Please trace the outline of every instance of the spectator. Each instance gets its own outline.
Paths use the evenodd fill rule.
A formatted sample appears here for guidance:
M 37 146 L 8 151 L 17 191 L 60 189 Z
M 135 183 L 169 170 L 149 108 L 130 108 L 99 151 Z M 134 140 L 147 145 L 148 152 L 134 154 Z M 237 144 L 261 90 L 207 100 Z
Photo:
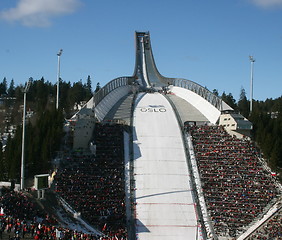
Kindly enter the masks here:
M 126 227 L 125 202 L 124 167 L 123 144 L 123 126 L 119 125 L 103 125 L 97 123 L 95 129 L 95 134 L 94 139 L 96 146 L 96 156 L 81 152 L 75 152 L 66 160 L 66 166 L 58 171 L 55 178 L 56 182 L 56 192 L 72 206 L 76 211 L 81 213 L 82 218 L 86 219 L 91 224 L 110 237 L 126 238 L 127 234 Z
M 242 140 L 231 136 L 220 126 L 194 126 L 190 128 L 196 158 L 198 166 L 205 199 L 216 233 L 220 236 L 227 236 L 234 237 L 245 231 L 246 227 L 257 217 L 262 214 L 266 206 L 272 202 L 280 193 L 276 184 L 276 180 L 267 169 L 265 166 L 252 142 L 246 139 Z

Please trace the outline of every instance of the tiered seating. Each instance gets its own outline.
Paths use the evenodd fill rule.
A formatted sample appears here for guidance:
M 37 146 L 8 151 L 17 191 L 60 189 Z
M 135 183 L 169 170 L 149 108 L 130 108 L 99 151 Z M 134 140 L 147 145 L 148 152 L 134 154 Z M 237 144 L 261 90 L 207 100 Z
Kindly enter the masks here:
M 99 230 L 111 237 L 123 238 L 127 237 L 126 228 L 125 203 L 124 168 L 123 147 L 123 127 L 119 125 L 106 125 L 96 124 L 95 132 L 96 154 L 96 158 L 92 155 L 84 155 L 80 153 L 75 153 L 68 159 L 68 163 L 64 169 L 59 170 L 56 176 L 56 190 L 77 212 L 81 212 L 82 218 L 86 219 L 91 224 L 98 227 Z
M 235 137 L 230 136 L 222 127 L 216 126 L 193 126 L 190 129 L 199 170 L 205 199 L 215 230 L 218 235 L 229 236 L 234 237 L 244 231 L 244 227 L 251 223 L 263 210 L 279 193 L 274 178 L 259 159 L 259 155 L 256 149 L 250 141 L 246 139 L 241 140 Z
M 249 240 L 258 240 L 256 239 L 265 240 L 278 239 L 282 239 L 282 209 L 279 210 L 281 211 L 279 211 L 275 214 L 250 236 L 246 239 Z
M 0 239 L 5 238 L 6 235 L 9 238 L 18 239 L 25 238 L 27 235 L 36 239 L 56 239 L 53 236 L 57 228 L 57 221 L 52 217 L 41 211 L 40 212 L 38 207 L 36 208 L 34 203 L 30 201 L 26 193 L 19 192 L 15 192 L 7 190 L 0 198 L 0 206 L 3 210 L 3 212 L 0 216 L 0 235 Z M 64 229 L 64 231 L 70 231 L 65 229 Z M 97 238 L 92 238 L 93 240 Z

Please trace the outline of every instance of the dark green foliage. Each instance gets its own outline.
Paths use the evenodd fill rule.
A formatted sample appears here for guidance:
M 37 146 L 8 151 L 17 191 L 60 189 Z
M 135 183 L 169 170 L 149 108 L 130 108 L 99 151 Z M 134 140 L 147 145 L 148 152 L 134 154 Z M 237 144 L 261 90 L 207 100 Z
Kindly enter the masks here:
M 238 109 L 241 114 L 245 117 L 248 118 L 249 116 L 249 101 L 247 100 L 246 93 L 244 88 L 241 88 L 240 99 L 239 97 L 238 105 Z
M 225 102 L 236 111 L 237 109 L 238 111 L 238 106 L 236 105 L 236 101 L 231 93 L 230 92 L 227 96 L 224 91 L 221 97 L 224 102 Z
M 21 139 L 22 135 L 21 134 L 21 129 L 23 129 L 19 126 L 18 125 L 15 136 L 14 138 L 8 137 L 6 148 L 4 154 L 4 170 L 6 170 L 7 171 L 3 174 L 7 177 L 3 180 L 19 179 L 20 177 L 21 154 Z
M 50 164 L 52 157 L 54 157 L 55 152 L 59 150 L 60 146 L 60 141 L 63 135 L 63 123 L 64 119 L 63 115 L 61 111 L 57 111 L 54 109 L 52 110 L 48 110 L 41 112 L 37 119 L 36 123 L 33 126 L 30 122 L 26 125 L 25 136 L 25 174 L 26 178 L 32 178 L 35 174 L 48 173 L 50 170 L 51 165 Z M 18 127 L 14 138 L 9 138 L 8 141 L 5 153 L 5 160 L 1 163 L 7 166 L 7 180 L 12 179 L 17 179 L 19 182 L 20 174 L 21 155 L 22 137 L 22 127 Z
M 12 79 L 10 83 L 10 85 L 8 89 L 8 93 L 7 91 L 9 97 L 14 97 L 15 95 L 15 89 L 14 80 Z
M 100 83 L 98 82 L 96 86 L 95 93 L 99 91 L 101 87 L 100 88 Z
M 47 173 L 50 171 L 51 161 L 60 147 L 61 140 L 63 136 L 63 127 L 64 119 L 73 114 L 73 105 L 82 101 L 87 101 L 92 97 L 91 88 L 91 81 L 89 76 L 86 84 L 82 84 L 82 80 L 72 85 L 63 81 L 60 82 L 60 93 L 59 110 L 55 110 L 56 94 L 57 86 L 45 81 L 43 77 L 39 80 L 34 80 L 31 78 L 31 84 L 27 96 L 27 111 L 31 110 L 34 114 L 27 119 L 25 141 L 25 174 L 26 178 L 32 178 L 36 174 Z M 7 143 L 5 152 L 0 154 L 0 180 L 6 180 L 16 179 L 18 183 L 20 179 L 22 136 L 22 110 L 18 111 L 23 103 L 23 85 L 15 87 L 12 80 L 7 94 L 16 98 L 14 105 L 15 110 L 11 116 L 12 122 L 18 125 L 14 138 L 9 137 Z M 3 92 L 7 93 L 7 81 L 4 79 L 0 86 Z M 4 132 L 5 128 L 0 130 Z
M 86 91 L 86 96 L 89 100 L 92 96 L 92 84 L 90 75 L 88 75 L 87 80 L 85 87 Z
M 265 157 L 268 161 L 272 169 L 277 170 L 282 167 L 282 113 L 281 109 L 282 103 L 282 97 L 273 100 L 268 98 L 265 102 L 259 101 L 254 101 L 253 107 L 253 111 L 250 116 L 250 120 L 253 124 L 254 128 L 253 133 L 254 140 L 258 143 Z
M 61 81 L 60 84 L 60 100 L 59 104 L 60 108 L 64 109 L 67 113 L 71 112 L 71 108 L 72 106 L 70 102 L 70 101 L 73 102 L 69 97 L 71 87 L 71 83 L 69 82 L 67 83 L 63 81 Z M 56 94 L 56 86 L 55 88 L 54 97 Z M 55 97 L 54 100 L 55 102 Z
M 0 84 L 0 97 L 2 95 L 6 95 L 7 93 L 7 81 L 5 77 L 2 82 Z
M 27 160 L 26 162 L 28 167 L 28 174 L 32 176 L 36 174 L 47 173 L 49 172 L 51 165 L 50 166 L 51 159 L 55 156 L 55 152 L 59 150 L 60 145 L 60 141 L 63 135 L 63 124 L 64 118 L 61 111 L 57 111 L 54 109 L 52 110 L 46 110 L 45 112 L 41 112 L 34 126 L 33 127 L 30 123 L 27 128 L 27 134 L 26 141 L 29 143 L 26 150 Z
M 56 95 L 57 85 L 44 80 L 43 76 L 40 80 L 32 80 L 31 86 L 27 95 L 27 108 L 35 112 L 34 116 L 27 121 L 26 130 L 26 146 L 25 150 L 26 168 L 26 175 L 31 177 L 36 174 L 49 172 L 50 162 L 57 150 L 59 150 L 61 137 L 64 135 L 62 130 L 64 118 L 69 118 L 73 113 L 73 106 L 81 101 L 88 101 L 92 96 L 91 78 L 88 76 L 85 84 L 81 81 L 71 84 L 70 82 L 60 81 L 60 92 L 59 111 L 55 110 Z M 253 129 L 252 133 L 254 141 L 256 141 L 270 165 L 275 170 L 282 168 L 282 97 L 275 99 L 267 99 L 264 101 L 253 101 L 253 111 L 249 116 L 249 102 L 247 99 L 245 90 L 242 87 L 238 104 L 230 92 L 227 96 L 224 91 L 221 98 L 236 111 L 238 111 L 253 123 Z M 7 94 L 17 99 L 13 102 L 14 110 L 12 111 L 11 124 L 18 124 L 17 130 L 14 138 L 9 138 L 5 152 L 0 151 L 0 180 L 19 179 L 20 175 L 22 132 L 21 124 L 22 118 L 22 111 L 18 111 L 23 103 L 23 94 L 22 90 L 24 86 L 20 85 L 15 87 L 12 79 L 7 90 L 7 81 L 5 77 L 0 84 L 0 94 Z M 101 88 L 98 81 L 94 92 L 96 92 Z M 218 90 L 214 89 L 213 92 L 218 96 Z M 2 149 L 1 143 L 0 148 Z
M 81 81 L 80 81 L 73 84 L 72 88 L 70 88 L 69 93 L 69 101 L 71 106 L 72 106 L 76 103 L 78 103 L 83 100 L 84 100 L 86 94 L 86 90 L 83 85 Z
M 217 89 L 213 89 L 212 93 L 217 96 L 219 96 L 219 93 Z

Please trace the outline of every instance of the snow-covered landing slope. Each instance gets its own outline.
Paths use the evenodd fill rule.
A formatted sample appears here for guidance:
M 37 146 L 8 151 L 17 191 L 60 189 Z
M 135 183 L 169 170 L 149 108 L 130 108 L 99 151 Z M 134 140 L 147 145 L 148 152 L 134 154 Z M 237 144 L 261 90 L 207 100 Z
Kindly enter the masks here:
M 139 240 L 169 240 L 173 239 L 182 240 L 192 240 L 197 238 L 197 220 L 192 193 L 189 183 L 190 176 L 189 175 L 181 133 L 173 110 L 169 103 L 164 96 L 158 93 L 143 93 L 138 95 L 134 112 L 134 117 L 133 121 L 134 129 L 133 137 L 134 143 L 134 171 L 136 183 L 136 215 L 137 220 L 136 233 Z

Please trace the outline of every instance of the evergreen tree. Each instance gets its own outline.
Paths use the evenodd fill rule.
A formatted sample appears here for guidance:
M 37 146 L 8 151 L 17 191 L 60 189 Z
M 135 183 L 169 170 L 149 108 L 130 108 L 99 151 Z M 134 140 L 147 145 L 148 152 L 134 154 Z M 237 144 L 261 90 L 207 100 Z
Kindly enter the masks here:
M 28 91 L 27 97 L 27 101 L 35 102 L 36 100 L 35 101 L 36 89 L 36 83 L 31 76 L 28 81 L 25 84 L 22 89 L 22 92 L 24 88 L 25 89 L 27 83 L 30 82 L 29 84 L 30 84 Z
M 45 110 L 46 107 L 48 102 L 48 99 L 50 92 L 49 86 L 45 81 L 43 77 L 41 79 L 33 82 L 33 89 L 32 87 L 33 92 L 33 96 L 36 104 L 36 108 L 35 110 L 40 112 Z
M 8 89 L 8 96 L 10 97 L 14 97 L 15 95 L 15 89 L 14 80 L 12 79 L 10 83 L 10 85 Z
M 0 95 L 6 95 L 7 93 L 7 81 L 5 76 L 3 80 L 1 84 L 0 82 Z
M 70 89 L 69 94 L 70 105 L 73 106 L 76 102 L 77 104 L 84 100 L 85 100 L 86 94 L 85 88 L 83 86 L 81 81 L 78 82 L 73 84 L 72 88 Z
M 218 90 L 217 89 L 213 89 L 213 94 L 217 96 L 219 96 Z
M 18 101 L 22 101 L 23 99 L 23 87 L 21 84 L 19 87 L 18 85 L 15 89 L 15 97 L 17 100 Z
M 45 173 L 50 169 L 50 162 L 53 157 L 55 152 L 59 149 L 61 139 L 63 135 L 63 124 L 64 118 L 63 111 L 67 114 L 67 118 L 73 114 L 72 110 L 74 103 L 89 99 L 92 96 L 91 79 L 89 75 L 85 84 L 80 81 L 73 84 L 60 80 L 60 107 L 59 111 L 55 110 L 56 94 L 56 85 L 45 81 L 43 77 L 39 80 L 33 80 L 27 95 L 27 106 L 37 113 L 27 122 L 26 129 L 26 152 L 25 156 L 26 162 L 26 177 L 32 177 L 36 174 Z M 247 99 L 245 90 L 242 87 L 239 101 L 237 104 L 231 93 L 227 94 L 224 91 L 221 98 L 235 110 L 239 110 L 242 115 L 249 118 L 253 125 L 253 139 L 257 142 L 265 157 L 268 161 L 273 169 L 278 169 L 282 167 L 282 97 L 275 99 L 267 99 L 264 101 L 253 101 L 253 111 L 249 117 L 249 102 Z M 7 91 L 7 81 L 3 79 L 0 85 L 0 93 L 15 96 L 16 100 L 13 104 L 14 110 L 11 120 L 19 125 L 14 138 L 9 137 L 5 151 L 0 153 L 0 179 L 10 180 L 16 178 L 19 182 L 20 174 L 21 148 L 22 127 L 20 127 L 22 118 L 22 112 L 18 109 L 23 103 L 23 85 L 15 86 L 13 79 Z M 99 91 L 100 87 L 99 81 L 96 86 L 95 92 Z M 214 89 L 213 93 L 218 95 L 218 90 Z
M 270 159 L 270 165 L 273 169 L 277 170 L 278 166 L 280 169 L 282 166 L 282 150 L 281 145 L 282 147 L 282 143 L 281 139 L 277 139 L 275 142 L 271 152 Z
M 88 75 L 86 85 L 86 98 L 89 99 L 92 97 L 92 84 L 90 75 Z
M 69 95 L 71 87 L 71 83 L 70 82 L 66 83 L 65 81 L 62 81 L 60 85 L 60 107 L 68 114 L 66 115 L 71 115 L 71 111 L 72 107 L 70 102 L 72 102 Z
M 243 116 L 247 118 L 248 118 L 249 114 L 249 103 L 247 99 L 245 89 L 243 87 L 241 88 L 240 97 L 238 103 L 238 109 Z
M 98 82 L 96 86 L 95 93 L 99 91 L 101 87 L 100 88 L 100 83 Z
M 22 147 L 21 140 L 21 129 L 23 129 L 19 126 L 18 125 L 15 135 L 13 139 L 9 134 L 8 138 L 5 151 L 4 154 L 4 165 L 7 166 L 7 173 L 6 171 L 7 180 L 16 179 L 17 179 L 19 183 L 20 175 L 21 155 L 21 145 Z
M 230 92 L 227 96 L 224 91 L 221 97 L 224 102 L 225 102 L 231 107 L 235 110 L 239 109 L 238 108 L 236 104 L 236 101 L 231 93 Z

